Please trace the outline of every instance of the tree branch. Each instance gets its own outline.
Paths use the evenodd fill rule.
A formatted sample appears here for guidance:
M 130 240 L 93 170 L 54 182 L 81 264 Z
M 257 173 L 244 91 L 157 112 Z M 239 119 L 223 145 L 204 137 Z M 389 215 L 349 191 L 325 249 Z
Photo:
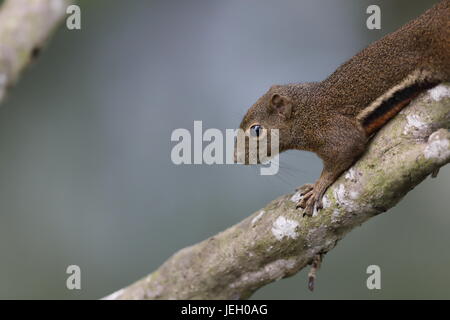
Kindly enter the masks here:
M 40 51 L 46 40 L 64 16 L 69 0 L 6 0 L 0 10 L 0 101 L 4 99 L 7 89 L 13 85 L 26 65 L 36 57 Z
M 394 206 L 406 194 L 429 175 L 450 161 L 450 84 L 438 86 L 421 95 L 381 130 L 373 140 L 364 156 L 329 188 L 324 199 L 324 209 L 312 217 L 302 217 L 301 211 L 295 209 L 295 202 L 301 197 L 299 192 L 282 196 L 234 226 L 198 244 L 182 249 L 171 257 L 157 270 L 133 284 L 106 297 L 105 299 L 246 299 L 260 287 L 279 279 L 293 275 L 313 261 L 317 254 L 323 254 L 334 248 L 338 241 L 356 226 Z

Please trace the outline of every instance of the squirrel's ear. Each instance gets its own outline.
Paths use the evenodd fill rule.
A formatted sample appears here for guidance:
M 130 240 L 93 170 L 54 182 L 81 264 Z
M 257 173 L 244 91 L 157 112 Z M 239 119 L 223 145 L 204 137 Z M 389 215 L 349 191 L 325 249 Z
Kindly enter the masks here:
M 287 97 L 276 93 L 274 94 L 273 94 L 270 100 L 271 107 L 272 107 L 274 111 L 275 111 L 282 116 L 286 118 L 288 118 L 291 116 L 292 106 L 291 100 Z

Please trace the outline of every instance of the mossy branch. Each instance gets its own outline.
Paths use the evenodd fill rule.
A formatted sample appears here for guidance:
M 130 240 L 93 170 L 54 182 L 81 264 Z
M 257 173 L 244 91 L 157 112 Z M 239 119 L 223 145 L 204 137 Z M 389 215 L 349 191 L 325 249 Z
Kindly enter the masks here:
M 396 205 L 409 191 L 431 174 L 450 161 L 450 84 L 444 84 L 436 87 L 421 95 L 382 129 L 373 140 L 364 156 L 329 188 L 324 198 L 324 209 L 312 217 L 302 217 L 301 211 L 294 208 L 300 192 L 279 197 L 238 224 L 202 242 L 179 251 L 170 258 L 157 270 L 133 284 L 110 295 L 104 299 L 245 299 L 262 286 L 279 279 L 293 275 L 311 263 L 318 254 L 324 254 L 334 248 L 338 241 L 356 226 Z
M 2 101 L 8 89 L 15 83 L 23 69 L 36 57 L 52 32 L 65 15 L 69 0 L 6 0 L 0 8 L 0 101 Z

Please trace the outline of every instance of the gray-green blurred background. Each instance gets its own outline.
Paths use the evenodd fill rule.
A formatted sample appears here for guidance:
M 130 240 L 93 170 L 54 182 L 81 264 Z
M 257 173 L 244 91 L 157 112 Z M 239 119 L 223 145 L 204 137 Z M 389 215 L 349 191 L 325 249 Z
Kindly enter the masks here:
M 315 155 L 305 152 L 289 152 L 281 156 L 281 174 L 262 177 L 256 168 L 227 165 L 173 165 L 170 158 L 172 131 L 177 128 L 193 129 L 193 120 L 202 120 L 204 128 L 235 128 L 250 105 L 272 84 L 321 80 L 363 47 L 418 15 L 437 1 L 233 0 L 175 1 L 121 0 L 82 0 L 82 31 L 68 31 L 62 26 L 35 65 L 26 72 L 0 109 L 0 298 L 97 299 L 131 283 L 155 269 L 177 250 L 200 241 L 240 221 L 276 197 L 318 177 L 322 164 Z M 295 276 L 264 287 L 253 296 L 260 299 L 359 298 L 450 298 L 450 214 L 449 205 L 450 169 L 442 168 L 438 179 L 428 179 L 409 194 L 397 207 L 354 230 L 327 255 L 319 275 L 316 290 L 313 294 L 306 289 L 306 269 Z M 365 28 L 366 9 L 369 4 L 379 4 L 382 11 L 382 31 L 370 31 Z M 369 291 L 366 287 L 366 267 L 372 264 L 380 265 L 382 272 L 382 290 Z M 82 290 L 66 290 L 66 267 L 72 264 L 80 265 L 82 273 Z

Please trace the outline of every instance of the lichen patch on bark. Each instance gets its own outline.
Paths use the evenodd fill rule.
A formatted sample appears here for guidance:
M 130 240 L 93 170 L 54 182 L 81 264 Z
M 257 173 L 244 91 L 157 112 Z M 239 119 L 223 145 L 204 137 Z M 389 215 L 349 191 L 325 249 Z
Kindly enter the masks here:
M 275 237 L 275 238 L 279 240 L 283 240 L 285 237 L 293 239 L 295 239 L 299 236 L 296 230 L 299 224 L 298 222 L 293 220 L 287 219 L 285 217 L 281 216 L 276 219 L 276 220 L 273 224 L 272 229 L 272 233 Z

